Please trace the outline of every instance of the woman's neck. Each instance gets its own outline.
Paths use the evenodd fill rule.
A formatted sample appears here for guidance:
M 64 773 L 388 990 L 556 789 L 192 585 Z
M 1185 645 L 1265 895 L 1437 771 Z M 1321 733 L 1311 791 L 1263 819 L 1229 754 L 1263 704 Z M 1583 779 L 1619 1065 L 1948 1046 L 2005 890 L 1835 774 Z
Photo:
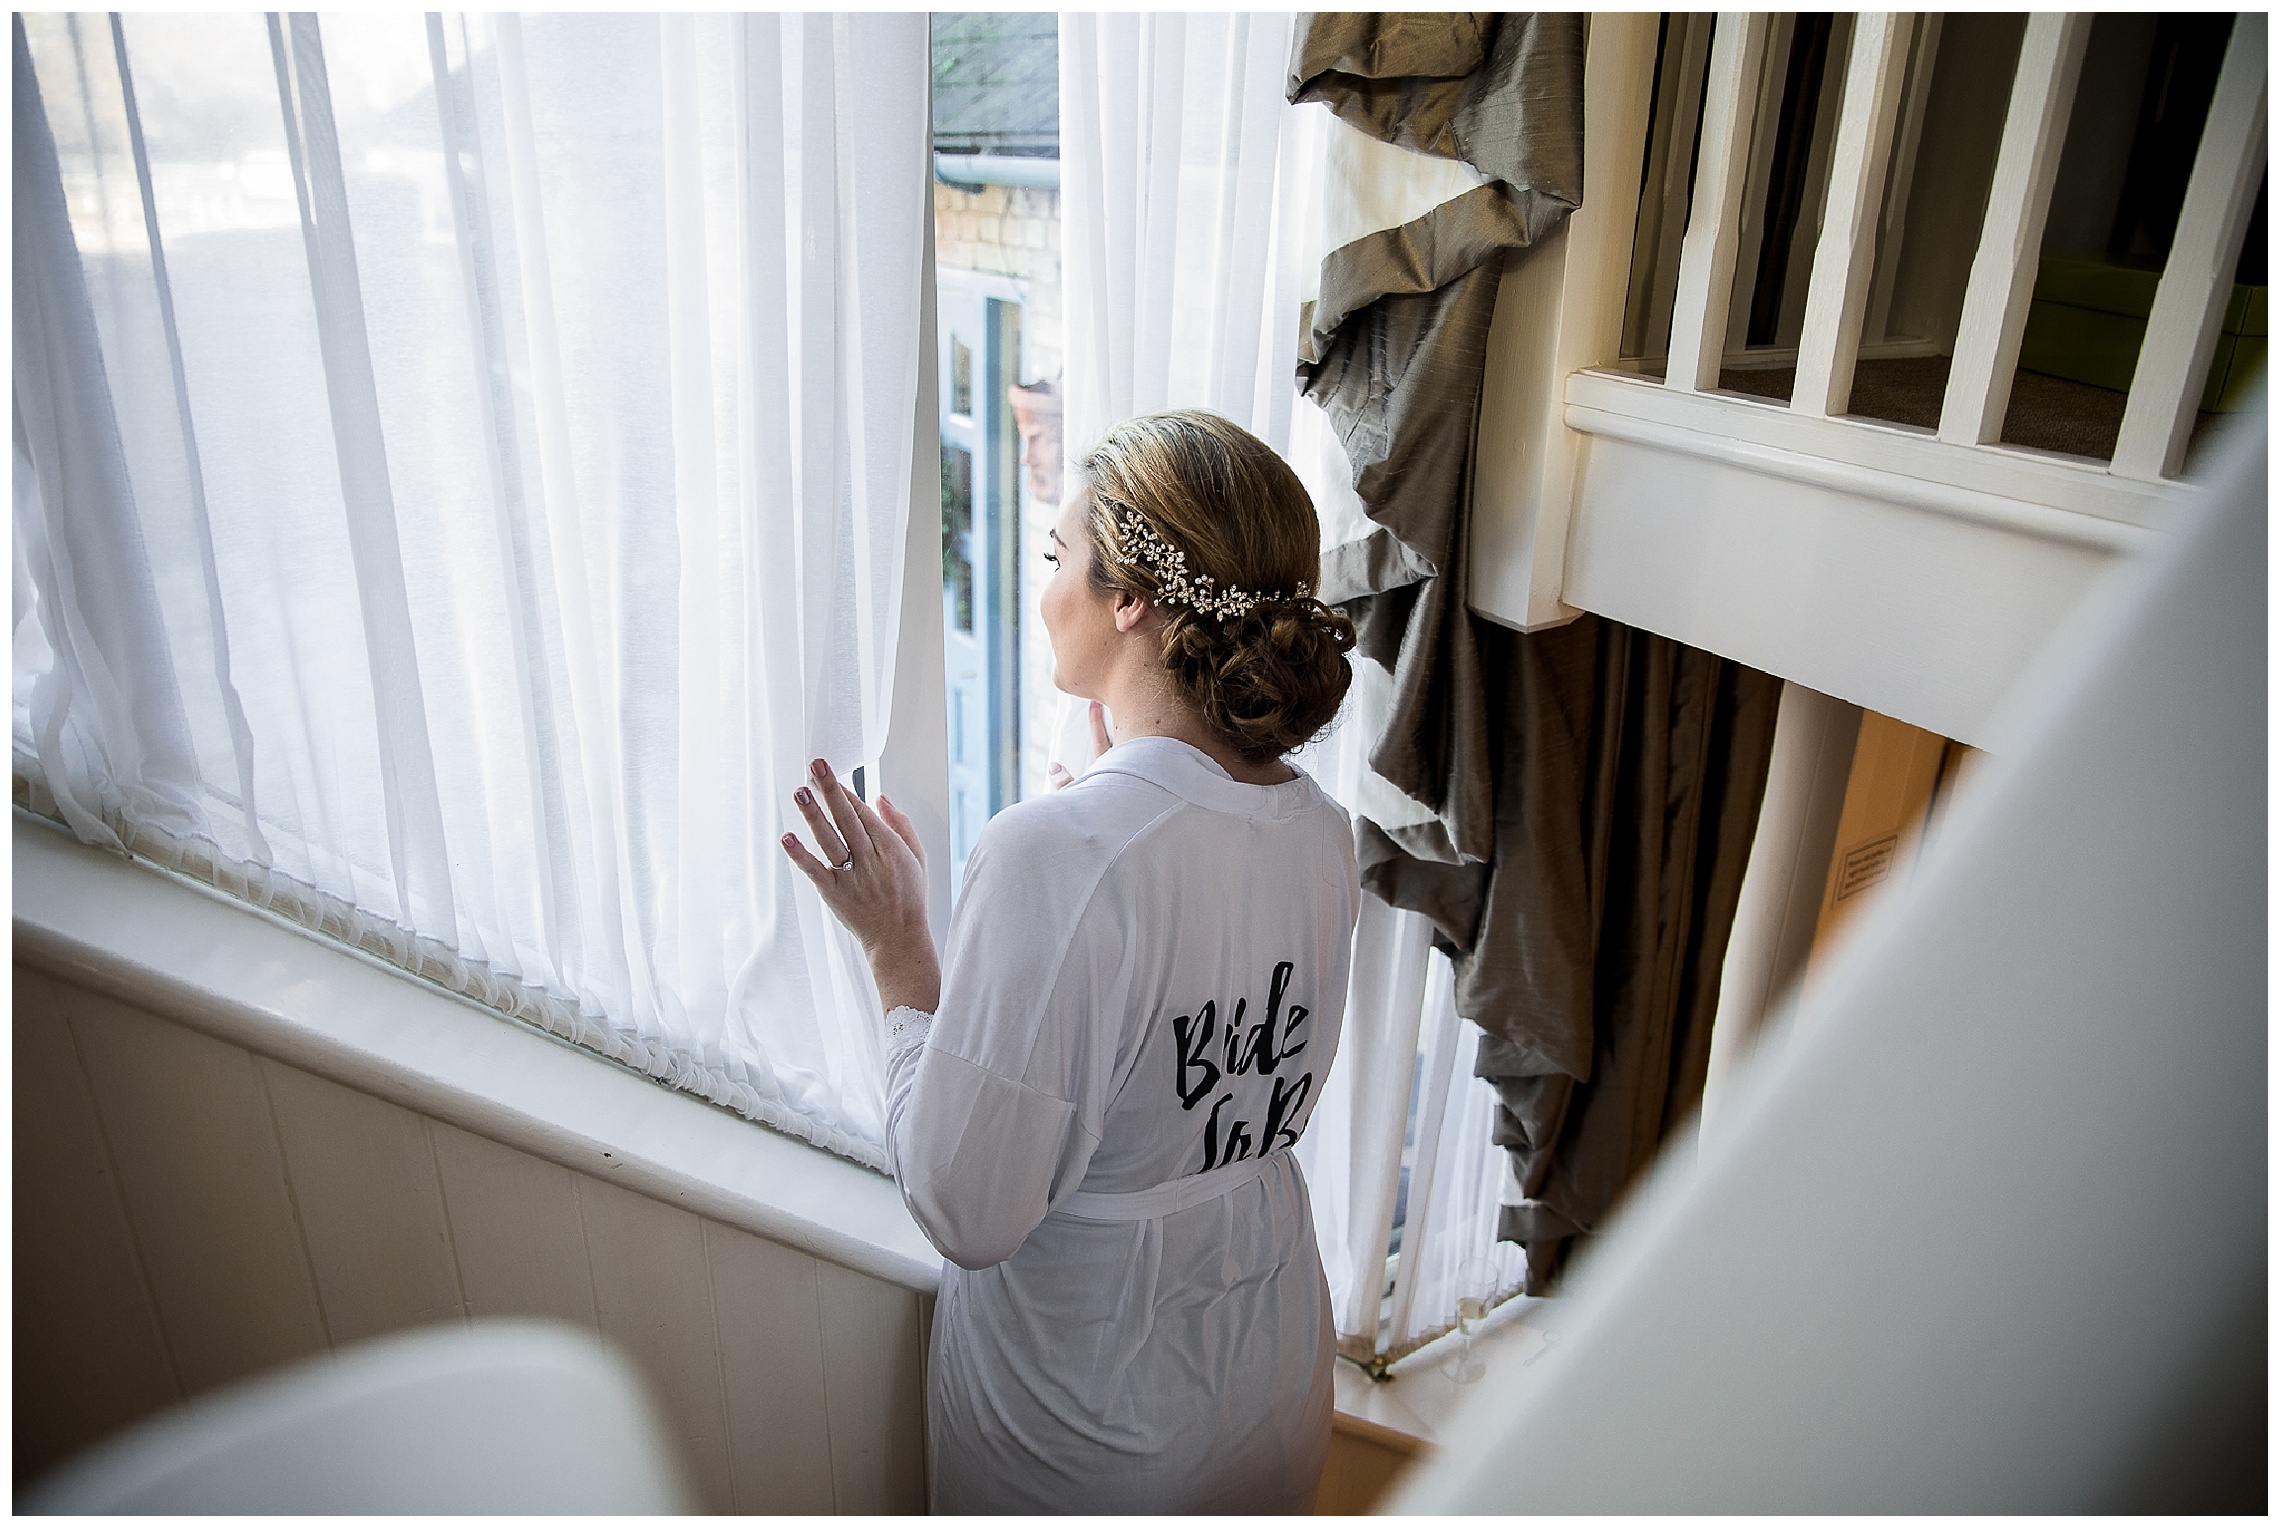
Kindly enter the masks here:
M 1212 759 L 1238 783 L 1257 785 L 1281 784 L 1296 778 L 1296 771 L 1280 757 L 1257 763 L 1246 759 L 1207 724 L 1200 713 L 1175 691 L 1167 674 L 1159 681 L 1154 674 L 1121 675 L 1106 686 L 1102 699 L 1113 719 L 1113 740 L 1120 743 L 1135 737 L 1162 736 L 1186 743 Z

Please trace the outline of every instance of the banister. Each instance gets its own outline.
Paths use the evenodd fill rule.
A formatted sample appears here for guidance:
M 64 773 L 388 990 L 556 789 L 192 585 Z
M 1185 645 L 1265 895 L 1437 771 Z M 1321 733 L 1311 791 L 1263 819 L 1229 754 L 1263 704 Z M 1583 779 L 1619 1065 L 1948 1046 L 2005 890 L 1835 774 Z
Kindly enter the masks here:
M 1715 387 L 1723 357 L 1740 231 L 1742 203 L 1770 25 L 1764 13 L 1720 13 L 1713 42 L 1694 209 L 1681 250 L 1665 384 L 1683 392 Z
M 2090 16 L 2080 13 L 2035 13 L 2027 21 L 1981 234 L 1968 281 L 1939 427 L 1942 441 L 1970 445 L 1999 440 L 2039 261 L 2045 223 L 2090 29 Z
M 1873 231 L 1883 189 L 1913 21 L 1911 13 L 1863 13 L 1856 24 L 1840 112 L 1827 200 L 1810 278 L 1791 405 L 1793 411 L 1826 417 L 1845 413 L 1850 394 L 1872 268 Z
M 2255 193 L 2267 165 L 2267 17 L 2261 12 L 2243 12 L 2237 17 L 2202 134 L 2171 249 L 2156 295 L 2111 464 L 2114 474 L 2151 481 L 2180 471 L 2226 302 L 2231 298 L 2234 269 Z

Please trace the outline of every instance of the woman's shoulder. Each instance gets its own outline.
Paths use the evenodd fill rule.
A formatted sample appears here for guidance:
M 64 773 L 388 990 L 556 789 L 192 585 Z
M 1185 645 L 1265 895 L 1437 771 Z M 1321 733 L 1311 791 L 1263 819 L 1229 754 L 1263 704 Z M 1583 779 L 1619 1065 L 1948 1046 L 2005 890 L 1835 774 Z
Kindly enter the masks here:
M 1084 776 L 1065 788 L 1008 805 L 989 820 L 976 843 L 996 853 L 1047 854 L 1092 853 L 1111 858 L 1154 821 L 1179 804 L 1176 795 L 1144 779 L 1104 772 Z

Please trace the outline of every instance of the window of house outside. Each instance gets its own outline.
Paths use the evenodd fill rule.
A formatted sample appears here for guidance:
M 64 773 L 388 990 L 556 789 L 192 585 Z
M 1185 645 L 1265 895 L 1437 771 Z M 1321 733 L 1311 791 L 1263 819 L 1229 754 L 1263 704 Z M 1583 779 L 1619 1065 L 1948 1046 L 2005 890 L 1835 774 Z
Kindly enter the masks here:
M 1052 681 L 1050 649 L 1036 611 L 1047 533 L 1061 508 L 1063 455 L 1058 394 L 1062 373 L 1057 18 L 1049 13 L 935 13 L 932 23 L 937 328 L 942 384 L 945 657 L 949 713 L 953 882 L 984 822 L 1004 806 L 1044 790 L 1053 737 L 1066 708 Z

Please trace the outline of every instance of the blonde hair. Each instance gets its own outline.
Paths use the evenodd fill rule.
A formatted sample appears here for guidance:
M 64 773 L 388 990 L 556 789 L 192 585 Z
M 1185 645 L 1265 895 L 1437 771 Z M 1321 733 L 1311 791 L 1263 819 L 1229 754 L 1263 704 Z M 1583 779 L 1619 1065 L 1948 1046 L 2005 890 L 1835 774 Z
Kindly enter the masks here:
M 1308 742 L 1332 721 L 1351 681 L 1345 657 L 1356 640 L 1350 619 L 1311 596 L 1319 562 L 1319 527 L 1312 501 L 1294 472 L 1261 441 L 1230 421 L 1198 409 L 1133 417 L 1110 430 L 1079 464 L 1089 496 L 1083 519 L 1092 554 L 1091 583 L 1102 592 L 1125 591 L 1152 601 L 1164 617 L 1162 660 L 1207 723 L 1248 761 L 1264 762 Z

